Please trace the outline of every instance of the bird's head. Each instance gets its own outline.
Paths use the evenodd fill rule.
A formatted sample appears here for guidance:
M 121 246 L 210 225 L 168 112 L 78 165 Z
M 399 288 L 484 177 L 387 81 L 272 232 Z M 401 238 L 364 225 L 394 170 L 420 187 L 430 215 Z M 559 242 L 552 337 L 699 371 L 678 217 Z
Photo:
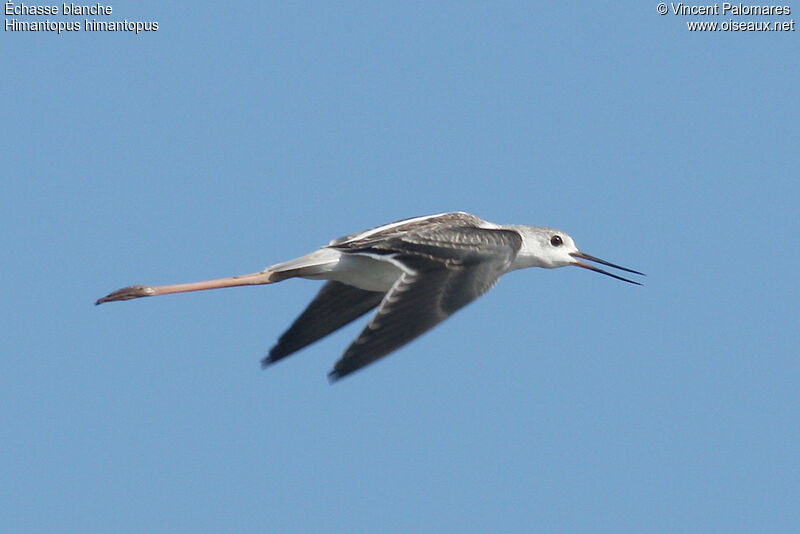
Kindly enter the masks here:
M 523 237 L 523 244 L 513 268 L 533 267 L 554 268 L 569 266 L 576 266 L 594 271 L 633 284 L 641 285 L 640 283 L 617 275 L 580 260 L 587 260 L 617 269 L 639 275 L 644 275 L 643 273 L 614 264 L 580 251 L 571 236 L 564 232 L 553 228 L 529 226 L 518 226 L 516 228 Z

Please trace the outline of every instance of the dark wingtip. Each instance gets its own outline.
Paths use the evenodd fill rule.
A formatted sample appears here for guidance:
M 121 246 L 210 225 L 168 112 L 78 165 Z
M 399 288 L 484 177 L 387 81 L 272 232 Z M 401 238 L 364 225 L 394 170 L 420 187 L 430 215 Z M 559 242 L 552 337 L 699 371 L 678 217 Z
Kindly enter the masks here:
M 262 369 L 263 369 L 279 361 L 292 354 L 292 351 L 286 351 L 284 347 L 281 346 L 279 341 L 278 345 L 273 346 L 268 355 L 261 360 L 261 365 Z

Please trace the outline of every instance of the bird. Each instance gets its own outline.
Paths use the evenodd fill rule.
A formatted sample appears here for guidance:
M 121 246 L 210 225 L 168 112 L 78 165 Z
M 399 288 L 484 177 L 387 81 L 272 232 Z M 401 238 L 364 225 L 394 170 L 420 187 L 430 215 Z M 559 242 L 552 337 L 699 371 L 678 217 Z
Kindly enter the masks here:
M 274 265 L 255 273 L 191 283 L 159 286 L 128 286 L 100 298 L 95 304 L 168 294 L 237 286 L 271 284 L 294 278 L 326 281 L 317 295 L 279 339 L 261 363 L 265 368 L 306 347 L 376 308 L 375 314 L 328 374 L 330 382 L 334 382 L 380 359 L 425 333 L 492 288 L 504 273 L 532 267 L 551 268 L 575 266 L 594 271 L 637 286 L 641 283 L 604 270 L 583 260 L 642 276 L 641 272 L 619 266 L 580 251 L 567 233 L 549 227 L 494 224 L 466 212 L 456 211 L 399 220 L 340 238 L 306 255 Z

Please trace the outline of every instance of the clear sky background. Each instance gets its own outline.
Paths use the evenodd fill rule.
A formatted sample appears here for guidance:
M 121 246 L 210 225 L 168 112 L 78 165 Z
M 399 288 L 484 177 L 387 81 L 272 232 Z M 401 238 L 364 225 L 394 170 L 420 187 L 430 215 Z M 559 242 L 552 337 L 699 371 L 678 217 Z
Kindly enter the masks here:
M 689 17 L 657 14 L 657 2 L 467 2 L 259 3 L 116 1 L 108 20 L 158 21 L 156 33 L 2 33 L 0 232 L 2 357 L 0 368 L 0 530 L 10 533 L 165 532 L 397 533 L 418 532 L 797 532 L 800 528 L 800 378 L 799 292 L 800 32 L 689 32 L 685 21 L 788 21 L 800 16 L 800 5 L 790 1 L 791 16 Z M 362 320 L 263 372 L 258 362 L 320 287 L 306 280 L 93 306 L 94 300 L 123 285 L 185 282 L 251 272 L 310 251 L 334 238 L 399 218 L 463 209 L 495 222 L 553 226 L 569 232 L 588 253 L 648 273 L 642 288 L 577 269 L 518 271 L 502 279 L 495 289 L 417 341 L 332 386 L 325 375 L 364 324 Z

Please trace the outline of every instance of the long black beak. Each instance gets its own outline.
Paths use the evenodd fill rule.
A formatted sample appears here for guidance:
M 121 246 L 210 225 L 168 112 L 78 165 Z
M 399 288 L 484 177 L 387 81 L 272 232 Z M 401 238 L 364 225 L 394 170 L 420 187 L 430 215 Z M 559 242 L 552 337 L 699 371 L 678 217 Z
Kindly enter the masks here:
M 644 276 L 647 276 L 643 273 L 614 264 L 582 252 L 574 252 L 569 254 L 576 258 L 580 258 L 605 265 L 613 268 L 632 273 Z M 622 281 L 638 285 L 642 285 L 641 283 L 617 275 L 592 265 L 577 260 L 574 265 L 600 273 Z

